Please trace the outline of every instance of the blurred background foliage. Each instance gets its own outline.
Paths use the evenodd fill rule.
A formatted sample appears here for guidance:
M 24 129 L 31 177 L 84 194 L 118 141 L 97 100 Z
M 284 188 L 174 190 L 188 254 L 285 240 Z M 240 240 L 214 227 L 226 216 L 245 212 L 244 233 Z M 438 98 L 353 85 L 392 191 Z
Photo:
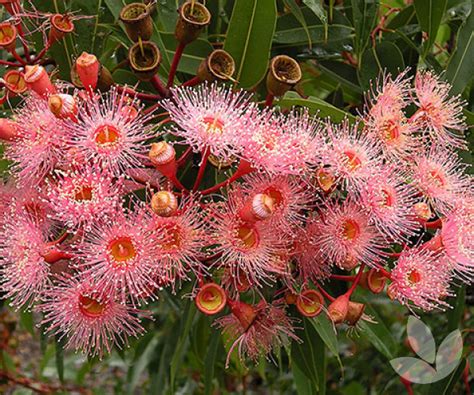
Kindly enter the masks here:
M 102 361 L 62 350 L 60 344 L 43 336 L 36 314 L 12 312 L 5 303 L 0 312 L 0 392 L 7 394 L 55 393 L 116 394 L 331 394 L 346 395 L 403 393 L 404 387 L 388 362 L 393 357 L 413 355 L 406 344 L 406 324 L 409 311 L 384 296 L 377 296 L 358 290 L 353 299 L 368 303 L 368 312 L 378 324 L 366 323 L 355 333 L 347 333 L 347 328 L 338 327 L 337 336 L 325 316 L 299 322 L 299 335 L 304 341 L 281 351 L 272 361 L 261 360 L 257 366 L 244 366 L 234 355 L 229 369 L 223 369 L 228 345 L 213 328 L 211 319 L 198 313 L 192 302 L 182 296 L 191 291 L 189 285 L 178 291 L 178 297 L 163 290 L 161 300 L 150 305 L 155 320 L 146 323 L 148 331 L 145 336 L 131 342 L 130 348 L 115 351 Z M 236 78 L 241 87 L 255 91 L 262 101 L 265 96 L 264 84 L 259 84 L 265 75 L 269 58 L 277 54 L 285 54 L 298 58 L 305 74 L 299 85 L 276 103 L 281 107 L 304 106 L 323 117 L 330 116 L 337 121 L 347 116 L 353 121 L 364 104 L 364 94 L 370 87 L 370 83 L 385 70 L 394 73 L 409 67 L 411 75 L 419 68 L 431 68 L 453 84 L 453 93 L 462 95 L 467 102 L 465 114 L 469 125 L 474 125 L 474 16 L 471 0 L 369 0 L 322 1 L 318 0 L 207 0 L 206 5 L 212 13 L 212 23 L 197 41 L 186 47 L 184 57 L 178 67 L 177 83 L 190 79 L 195 73 L 200 62 L 214 48 L 224 48 L 234 56 L 237 64 Z M 70 80 L 70 68 L 74 58 L 84 51 L 94 53 L 112 73 L 116 83 L 137 85 L 139 90 L 152 91 L 152 87 L 136 79 L 127 66 L 127 51 L 131 43 L 118 19 L 121 8 L 130 1 L 116 0 L 33 0 L 30 5 L 43 12 L 60 12 L 73 11 L 90 17 L 76 22 L 75 34 L 69 35 L 50 49 L 48 57 L 58 78 Z M 472 291 L 459 287 L 448 311 L 421 315 L 422 320 L 431 328 L 438 344 L 451 330 L 462 329 L 465 347 L 461 364 L 449 377 L 433 385 L 414 386 L 415 394 L 464 394 L 463 373 L 470 359 L 471 379 L 474 362 L 472 351 L 473 301 Z M 157 0 L 153 16 L 155 30 L 152 39 L 161 49 L 163 58 L 159 73 L 166 80 L 176 44 L 173 34 L 180 0 Z M 345 284 L 330 284 L 334 294 L 343 293 Z M 33 37 L 38 52 L 43 42 L 38 34 Z M 18 103 L 14 100 L 2 110 L 5 115 Z M 472 163 L 471 152 L 463 152 L 464 160 Z

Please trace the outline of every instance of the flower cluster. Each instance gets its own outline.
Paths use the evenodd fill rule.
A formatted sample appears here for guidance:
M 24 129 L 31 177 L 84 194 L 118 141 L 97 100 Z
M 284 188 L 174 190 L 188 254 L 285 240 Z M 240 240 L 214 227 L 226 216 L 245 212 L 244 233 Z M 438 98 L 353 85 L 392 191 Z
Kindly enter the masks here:
M 449 287 L 454 280 L 472 282 L 474 271 L 474 221 L 472 181 L 454 150 L 465 147 L 461 99 L 449 96 L 449 85 L 427 70 L 412 76 L 407 71 L 394 78 L 387 74 L 377 82 L 367 98 L 367 107 L 355 122 L 347 119 L 339 124 L 313 116 L 307 109 L 284 110 L 268 105 L 260 106 L 253 95 L 216 82 L 166 89 L 155 80 L 163 100 L 146 109 L 135 90 L 117 85 L 101 93 L 97 89 L 100 69 L 96 56 L 83 53 L 74 66 L 83 89 L 62 82 L 51 82 L 46 70 L 38 64 L 25 67 L 26 92 L 22 105 L 15 109 L 12 118 L 0 121 L 0 136 L 5 142 L 5 157 L 11 161 L 11 178 L 1 186 L 0 289 L 16 308 L 34 308 L 41 312 L 47 332 L 66 337 L 68 346 L 99 357 L 144 331 L 142 320 L 151 316 L 146 309 L 168 287 L 175 294 L 187 281 L 193 285 L 192 297 L 201 312 L 212 315 L 228 310 L 214 322 L 231 341 L 228 361 L 233 350 L 255 361 L 290 341 L 298 341 L 296 315 L 313 317 L 324 312 L 335 324 L 354 326 L 365 317 L 363 304 L 352 300 L 356 287 L 365 287 L 375 294 L 384 291 L 402 304 L 427 311 L 448 306 L 444 299 L 454 293 Z M 332 295 L 331 281 L 343 281 L 351 284 L 343 295 Z M 194 163 L 194 180 L 183 170 Z

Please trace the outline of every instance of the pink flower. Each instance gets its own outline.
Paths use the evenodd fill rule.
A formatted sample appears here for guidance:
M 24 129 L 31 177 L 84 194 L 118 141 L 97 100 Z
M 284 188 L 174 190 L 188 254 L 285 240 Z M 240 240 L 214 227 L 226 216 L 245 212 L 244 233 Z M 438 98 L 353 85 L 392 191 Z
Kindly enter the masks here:
M 77 265 L 81 272 L 81 276 L 89 283 L 94 283 L 99 297 L 105 296 L 115 292 L 119 300 L 124 303 L 130 295 L 133 302 L 140 301 L 150 297 L 150 290 L 159 286 L 154 280 L 154 274 L 157 268 L 156 249 L 157 240 L 151 226 L 151 216 L 146 208 L 137 205 L 133 211 L 116 210 L 111 220 L 94 223 L 92 228 L 75 247 L 80 261 Z
M 305 219 L 305 211 L 309 210 L 313 197 L 309 188 L 308 184 L 297 177 L 289 176 L 272 176 L 262 173 L 248 175 L 243 179 L 242 188 L 248 199 L 254 199 L 256 195 L 263 194 L 271 199 L 271 212 L 268 218 L 269 226 L 274 226 L 289 234 L 295 227 L 302 226 Z M 254 205 L 257 203 L 253 201 Z
M 418 73 L 415 79 L 415 90 L 416 98 L 412 99 L 419 108 L 413 119 L 417 121 L 421 129 L 426 129 L 435 144 L 443 146 L 449 145 L 458 148 L 466 148 L 466 143 L 463 138 L 463 132 L 466 128 L 462 112 L 462 107 L 464 103 L 459 96 L 451 97 L 449 94 L 451 87 L 448 83 L 441 81 L 440 78 L 429 71 Z
M 287 316 L 284 308 L 280 303 L 276 302 L 270 304 L 263 300 L 256 305 L 251 305 L 238 301 L 231 301 L 232 314 L 223 317 L 217 320 L 215 325 L 223 329 L 224 336 L 229 336 L 233 343 L 229 350 L 226 362 L 226 367 L 228 367 L 232 352 L 237 348 L 239 357 L 242 361 L 246 357 L 250 358 L 256 363 L 261 356 L 269 357 L 270 353 L 289 343 L 290 340 L 299 341 L 298 337 L 294 334 L 294 330 L 292 320 Z
M 176 280 L 186 280 L 190 278 L 190 273 L 203 274 L 207 271 L 199 259 L 204 258 L 203 248 L 207 246 L 209 238 L 208 231 L 205 224 L 203 213 L 199 208 L 199 204 L 191 198 L 182 200 L 175 215 L 164 217 L 165 216 L 153 215 L 152 224 L 153 233 L 159 235 L 159 239 L 155 244 L 156 249 L 155 253 L 156 265 L 155 271 L 157 276 L 162 284 L 170 284 L 174 287 Z
M 64 154 L 65 150 L 64 146 L 66 133 L 65 123 L 54 116 L 48 106 L 47 101 L 34 94 L 26 98 L 25 105 L 19 108 L 15 113 L 15 119 L 19 136 L 6 147 L 5 156 L 14 162 L 12 169 L 17 178 L 21 186 L 40 183 L 46 175 L 50 173 Z
M 90 283 L 64 277 L 59 279 L 57 284 L 45 292 L 43 303 L 39 306 L 39 310 L 44 313 L 43 325 L 47 325 L 47 332 L 62 336 L 67 336 L 66 347 L 75 349 L 92 356 L 98 355 L 101 359 L 105 353 L 110 353 L 114 344 L 120 348 L 124 345 L 128 345 L 128 336 L 136 337 L 144 331 L 140 323 L 139 311 L 126 304 L 119 303 L 114 297 L 114 293 L 103 295 L 100 299 L 97 290 Z
M 451 296 L 449 289 L 449 283 L 452 277 L 451 272 L 451 266 L 446 258 L 435 252 L 425 249 L 414 248 L 403 251 L 391 273 L 391 277 L 392 283 L 389 288 L 389 295 L 398 300 L 403 304 L 408 306 L 413 305 L 426 311 L 436 308 L 440 308 L 448 304 L 442 300 L 447 296 Z
M 445 253 L 452 262 L 453 267 L 456 273 L 458 273 L 463 280 L 472 281 L 474 274 L 474 212 L 473 199 L 466 199 L 466 202 L 457 206 L 453 211 L 449 213 L 443 221 L 441 232 L 441 242 Z
M 436 211 L 443 213 L 449 211 L 460 198 L 461 200 L 465 193 L 472 189 L 472 179 L 465 175 L 466 165 L 462 164 L 456 154 L 445 149 L 439 148 L 424 156 L 419 156 L 414 158 L 414 164 L 412 167 L 412 176 L 414 185 L 430 202 Z
M 412 214 L 413 206 L 416 201 L 416 190 L 405 182 L 404 176 L 393 167 L 389 167 L 384 171 L 369 179 L 360 194 L 361 198 L 361 204 L 368 210 L 371 220 L 373 220 L 380 232 L 387 236 L 389 240 L 401 242 L 414 235 L 419 225 L 414 219 Z
M 250 102 L 251 96 L 244 91 L 235 92 L 226 87 L 215 84 L 204 84 L 195 88 L 180 88 L 172 90 L 174 100 L 164 101 L 163 106 L 170 114 L 170 118 L 177 125 L 168 130 L 173 134 L 183 138 L 183 143 L 192 147 L 195 152 L 203 152 L 206 147 L 210 148 L 210 153 L 224 160 L 228 160 L 240 153 L 241 148 L 236 142 L 237 137 L 247 129 L 251 127 L 249 123 L 253 114 L 256 110 L 255 105 Z
M 407 77 L 408 69 L 400 73 L 394 80 L 390 73 L 382 75 L 372 88 L 367 98 L 369 116 L 371 112 L 380 113 L 384 111 L 398 112 L 405 108 L 409 103 L 409 95 L 411 90 L 410 83 L 410 77 Z
M 357 125 L 351 126 L 346 122 L 339 126 L 327 124 L 328 134 L 328 143 L 324 150 L 323 159 L 325 165 L 329 165 L 331 170 L 349 192 L 355 192 L 360 191 L 370 177 L 373 177 L 379 170 L 381 166 L 380 151 L 380 147 L 373 135 L 359 132 Z
M 272 174 L 278 174 L 289 175 L 302 174 L 308 170 L 309 166 L 317 161 L 321 140 L 319 136 L 320 129 L 317 121 L 311 118 L 307 111 L 294 111 L 287 115 L 265 112 L 256 118 L 255 125 L 240 132 L 240 143 L 243 147 L 243 155 L 255 168 L 260 169 Z
M 130 117 L 125 109 L 131 106 L 138 106 L 136 99 L 132 99 L 124 94 L 120 94 L 113 88 L 109 93 L 104 94 L 98 98 L 88 98 L 79 106 L 78 122 L 69 122 L 69 140 L 68 145 L 75 156 L 74 160 L 82 164 L 86 161 L 91 161 L 116 176 L 123 174 L 128 169 L 134 167 L 141 167 L 143 162 L 147 157 L 148 149 L 146 145 L 146 140 L 153 137 L 155 125 L 149 122 L 153 117 L 153 113 L 144 114 L 140 109 L 135 116 Z
M 17 208 L 12 207 L 1 231 L 0 254 L 2 258 L 0 265 L 1 290 L 5 293 L 4 297 L 12 299 L 12 305 L 17 308 L 32 305 L 49 281 L 50 266 L 45 258 L 48 250 L 47 235 L 46 231 L 42 229 L 32 216 L 25 212 L 21 213 Z
M 314 218 L 309 218 L 304 229 L 298 229 L 295 238 L 295 250 L 294 257 L 301 276 L 304 282 L 312 281 L 314 282 L 328 278 L 331 273 L 332 265 L 328 260 L 321 250 L 319 241 L 321 236 L 321 222 Z
M 349 199 L 342 204 L 332 203 L 327 205 L 321 212 L 319 235 L 316 235 L 315 240 L 322 253 L 331 263 L 344 267 L 347 261 L 355 260 L 373 267 L 377 266 L 384 255 L 383 250 L 386 246 L 384 239 L 375 226 L 370 223 L 369 217 L 364 211 L 362 207 Z
M 229 269 L 232 274 L 237 288 L 239 281 L 239 274 L 245 277 L 244 281 L 261 286 L 265 282 L 272 280 L 275 274 L 284 274 L 288 269 L 281 267 L 279 256 L 285 252 L 284 241 L 278 238 L 273 228 L 261 222 L 250 222 L 242 220 L 239 214 L 242 204 L 241 196 L 233 194 L 225 204 L 215 204 L 208 215 L 213 243 L 213 253 L 221 257 L 216 265 Z
M 55 178 L 47 181 L 47 200 L 52 210 L 54 211 L 53 218 L 62 222 L 69 228 L 74 229 L 84 225 L 87 228 L 94 221 L 101 221 L 115 210 L 120 203 L 121 181 L 114 182 L 109 175 L 96 166 L 88 166 L 81 169 L 77 169 L 66 172 L 58 170 L 54 172 Z

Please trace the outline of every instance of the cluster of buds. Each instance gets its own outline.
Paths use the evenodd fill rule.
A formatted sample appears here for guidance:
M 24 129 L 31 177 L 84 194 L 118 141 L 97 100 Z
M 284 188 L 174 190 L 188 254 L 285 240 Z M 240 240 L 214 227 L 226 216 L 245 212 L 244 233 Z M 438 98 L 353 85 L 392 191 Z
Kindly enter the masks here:
M 292 340 L 299 341 L 294 326 L 298 316 L 312 318 L 324 313 L 336 325 L 354 328 L 361 319 L 368 319 L 355 291 L 360 287 L 424 311 L 446 308 L 454 279 L 471 283 L 474 271 L 472 181 L 454 150 L 466 148 L 461 99 L 449 96 L 450 86 L 429 71 L 381 77 L 367 97 L 367 107 L 354 124 L 346 120 L 338 124 L 312 116 L 304 108 L 284 112 L 272 106 L 274 97 L 283 95 L 301 79 L 299 63 L 283 54 L 271 59 L 266 83 L 268 94 L 264 107 L 252 94 L 227 85 L 235 68 L 231 55 L 219 49 L 202 62 L 196 77 L 175 87 L 175 72 L 184 49 L 210 21 L 210 12 L 201 4 L 190 0 L 181 6 L 176 29 L 178 44 L 166 87 L 157 75 L 161 51 L 151 40 L 150 7 L 136 2 L 125 7 L 119 15 L 132 42 L 128 63 L 139 78 L 152 81 L 157 91 L 155 96 L 114 84 L 95 56 L 84 52 L 75 62 L 75 83 L 52 82 L 43 66 L 27 65 L 23 87 L 24 103 L 15 110 L 11 119 L 0 119 L 0 138 L 6 142 L 5 157 L 11 161 L 11 178 L 1 187 L 0 287 L 15 308 L 34 308 L 43 313 L 43 323 L 48 332 L 66 334 L 69 347 L 100 356 L 144 331 L 140 321 L 149 315 L 145 306 L 158 298 L 163 287 L 176 292 L 186 281 L 193 284 L 192 296 L 201 313 L 217 317 L 214 324 L 232 339 L 228 355 L 236 348 L 241 357 L 255 360 Z M 334 280 L 348 285 L 345 292 L 335 296 L 331 286 Z M 148 108 L 140 100 L 152 96 L 158 101 Z M 194 179 L 184 176 L 190 166 Z

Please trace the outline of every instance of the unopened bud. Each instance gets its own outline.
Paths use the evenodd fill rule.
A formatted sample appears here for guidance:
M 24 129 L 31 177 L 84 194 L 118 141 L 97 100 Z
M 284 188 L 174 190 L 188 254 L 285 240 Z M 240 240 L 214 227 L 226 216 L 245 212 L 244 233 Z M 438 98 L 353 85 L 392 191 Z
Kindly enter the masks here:
M 176 26 L 175 33 L 176 38 L 180 43 L 185 45 L 197 39 L 203 28 L 209 24 L 211 20 L 211 14 L 207 8 L 203 4 L 192 1 L 187 1 L 182 5 L 178 11 L 179 15 Z
M 76 101 L 74 97 L 68 94 L 54 94 L 49 97 L 48 101 L 48 105 L 51 111 L 57 118 L 64 119 L 77 120 L 76 116 L 78 112 Z
M 165 217 L 173 216 L 176 212 L 178 207 L 178 200 L 176 196 L 172 192 L 168 191 L 159 191 L 152 196 L 151 203 L 151 207 L 154 212 L 160 216 Z
M 153 31 L 153 23 L 150 14 L 150 7 L 142 3 L 131 3 L 122 8 L 119 16 L 125 27 L 128 36 L 133 42 L 137 42 L 140 39 L 145 41 L 151 38 Z
M 9 141 L 15 140 L 18 136 L 19 135 L 17 127 L 17 124 L 9 119 L 5 118 L 0 118 L 0 140 Z
M 76 60 L 75 67 L 76 72 L 83 86 L 87 89 L 91 89 L 95 90 L 97 87 L 99 76 L 100 68 L 100 64 L 96 56 L 87 52 L 83 52 Z
M 41 65 L 37 65 L 29 66 L 29 65 L 25 67 L 25 71 L 24 78 L 28 88 L 34 91 L 40 96 L 44 97 L 50 94 L 56 93 L 56 89 L 51 82 L 47 72 Z
M 328 311 L 330 319 L 332 320 L 334 324 L 338 324 L 342 323 L 345 319 L 347 315 L 348 311 L 349 300 L 348 296 L 344 294 L 335 299 L 328 307 Z
M 174 147 L 166 142 L 162 141 L 157 143 L 153 143 L 149 152 L 149 158 L 155 166 L 160 166 L 165 165 L 175 160 L 176 153 Z
M 269 195 L 260 193 L 255 195 L 249 199 L 240 212 L 241 218 L 246 221 L 253 222 L 262 220 L 267 219 L 272 215 L 275 209 L 274 201 Z
M 301 293 L 297 298 L 296 302 L 296 306 L 299 312 L 303 315 L 307 317 L 314 317 L 318 315 L 322 310 L 324 303 L 324 299 L 320 292 L 313 290 L 306 290 Z
M 365 310 L 366 305 L 362 303 L 355 302 L 349 301 L 347 314 L 345 318 L 345 321 L 350 325 L 354 327 L 357 323 L 361 318 Z
M 198 292 L 195 298 L 195 302 L 198 309 L 205 314 L 209 315 L 213 315 L 218 313 L 223 310 L 227 302 L 227 298 L 224 290 L 218 284 L 212 283 L 208 283 L 203 286 Z
M 272 58 L 267 76 L 266 84 L 268 92 L 275 96 L 282 96 L 302 79 L 302 74 L 301 69 L 297 61 L 285 55 L 279 55 Z
M 130 47 L 128 57 L 130 67 L 139 80 L 146 81 L 152 79 L 157 73 L 161 60 L 161 54 L 157 45 L 150 41 L 139 41 Z
M 217 80 L 222 81 L 226 81 L 231 78 L 235 71 L 235 64 L 234 60 L 231 55 L 227 52 L 221 49 L 217 49 L 212 52 L 200 63 L 197 73 L 197 77 L 202 81 L 207 81 L 211 82 Z
M 239 321 L 243 327 L 245 332 L 251 326 L 257 316 L 257 310 L 253 306 L 240 301 L 228 301 L 231 307 L 232 313 Z

